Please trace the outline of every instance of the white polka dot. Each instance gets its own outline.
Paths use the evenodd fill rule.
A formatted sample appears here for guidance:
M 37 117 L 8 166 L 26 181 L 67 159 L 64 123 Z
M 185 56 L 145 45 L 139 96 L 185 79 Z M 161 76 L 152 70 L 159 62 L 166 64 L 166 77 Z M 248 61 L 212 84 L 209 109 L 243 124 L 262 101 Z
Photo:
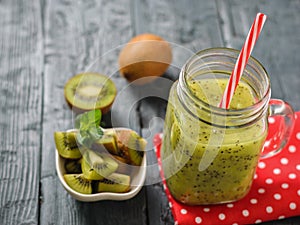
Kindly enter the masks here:
M 279 216 L 278 219 L 281 220 L 285 218 L 285 216 Z
M 279 200 L 281 199 L 281 195 L 277 193 L 275 194 L 274 195 L 274 199 Z
M 268 213 L 272 213 L 273 212 L 273 208 L 271 206 L 267 206 L 266 209 L 267 214 Z
M 300 164 L 298 164 L 297 166 L 296 164 L 296 169 L 300 171 Z
M 270 117 L 269 116 L 268 121 L 270 124 L 274 124 L 275 123 L 275 119 L 272 117 Z
M 269 178 L 265 180 L 266 184 L 272 184 L 273 182 L 274 181 L 270 178 Z
M 243 210 L 242 213 L 244 217 L 248 217 L 249 215 L 249 211 L 247 210 Z
M 284 183 L 281 185 L 282 189 L 288 189 L 289 188 L 289 184 L 285 183 Z
M 279 168 L 275 168 L 273 171 L 273 173 L 276 175 L 278 175 L 282 172 L 281 171 Z
M 292 202 L 289 204 L 289 208 L 292 210 L 295 210 L 297 207 L 296 203 Z
M 290 153 L 295 153 L 296 151 L 296 147 L 294 145 L 290 145 L 288 149 Z
M 219 219 L 222 220 L 224 220 L 226 218 L 225 214 L 221 213 L 219 215 Z
M 299 141 L 300 139 L 300 133 L 299 131 L 296 135 L 296 137 Z
M 257 199 L 252 199 L 250 200 L 251 204 L 257 204 L 258 200 L 257 202 Z
M 231 225 L 238 225 L 238 223 L 234 223 Z
M 169 207 L 172 208 L 173 206 L 171 202 L 169 202 Z
M 291 173 L 288 175 L 289 179 L 296 179 L 296 174 L 295 173 Z
M 259 162 L 258 166 L 260 169 L 264 169 L 266 166 L 267 165 L 263 162 Z
M 287 165 L 288 163 L 288 159 L 286 158 L 281 158 L 280 162 L 281 162 L 282 165 Z
M 182 213 L 183 215 L 187 214 L 187 210 L 185 209 L 181 209 L 180 213 L 181 211 L 181 215 Z
M 174 225 L 178 225 L 178 221 L 176 221 L 175 220 Z
M 200 224 L 202 222 L 202 218 L 200 217 L 196 217 L 195 220 L 196 224 Z
M 228 209 L 229 208 L 233 208 L 234 205 L 232 204 L 227 204 Z
M 203 211 L 205 212 L 209 212 L 210 210 L 210 208 L 204 208 Z
M 259 190 L 258 188 L 258 193 L 262 194 L 265 193 L 265 189 L 261 188 Z
M 258 219 L 255 221 L 255 224 L 262 223 L 262 220 Z
M 258 175 L 256 173 L 254 176 L 254 179 L 257 179 L 258 177 Z
M 298 196 L 300 196 L 300 188 L 297 192 Z

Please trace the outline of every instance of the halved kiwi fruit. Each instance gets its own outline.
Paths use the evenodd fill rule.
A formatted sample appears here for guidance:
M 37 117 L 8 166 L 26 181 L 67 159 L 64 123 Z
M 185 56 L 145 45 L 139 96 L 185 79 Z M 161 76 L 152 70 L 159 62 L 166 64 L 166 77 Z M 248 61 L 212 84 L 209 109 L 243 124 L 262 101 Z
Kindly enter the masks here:
M 96 73 L 82 73 L 75 76 L 68 80 L 64 88 L 64 92 L 65 98 L 68 103 L 75 112 L 83 112 L 95 109 L 100 109 L 104 113 L 108 112 L 116 96 L 117 91 L 115 85 L 111 79 L 104 75 Z
M 64 177 L 65 180 L 68 185 L 74 190 L 81 193 L 86 194 L 91 194 L 92 192 L 92 181 L 87 179 L 82 175 L 84 174 L 65 174 Z
M 87 179 L 96 180 L 100 180 L 108 176 L 117 170 L 118 166 L 118 164 L 115 160 L 110 157 L 106 155 L 101 155 L 91 150 L 87 150 L 84 154 L 83 156 L 82 165 L 82 170 L 84 175 Z
M 146 140 L 139 136 L 135 131 L 131 130 L 118 130 L 116 131 L 117 137 L 117 142 L 121 157 L 125 158 L 127 160 L 133 165 L 140 166 L 142 161 L 145 149 L 147 143 Z
M 97 191 L 100 192 L 109 192 L 122 193 L 126 192 L 130 190 L 130 176 L 122 174 L 117 173 L 113 173 L 108 177 L 103 180 L 99 181 Z
M 56 131 L 58 132 L 54 132 L 54 136 L 56 147 L 58 151 L 58 152 L 63 158 L 74 159 L 78 159 L 82 156 L 79 148 L 78 147 L 76 140 L 76 132 L 62 132 Z

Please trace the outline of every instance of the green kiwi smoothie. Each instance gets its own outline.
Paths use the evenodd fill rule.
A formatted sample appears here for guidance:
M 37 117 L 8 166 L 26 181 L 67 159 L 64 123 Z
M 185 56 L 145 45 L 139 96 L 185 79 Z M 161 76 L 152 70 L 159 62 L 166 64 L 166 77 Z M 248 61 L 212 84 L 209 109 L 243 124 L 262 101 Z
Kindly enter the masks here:
M 196 110 L 192 110 L 181 101 L 177 94 L 177 82 L 171 88 L 165 122 L 163 143 L 161 153 L 163 170 L 169 190 L 175 199 L 184 203 L 193 205 L 202 204 L 212 204 L 229 202 L 237 200 L 245 196 L 249 191 L 263 144 L 267 135 L 266 118 L 262 117 L 244 125 L 237 126 L 232 118 L 224 116 L 219 116 L 213 117 L 210 111 L 200 106 Z M 193 96 L 207 105 L 217 107 L 226 86 L 228 80 L 222 78 L 212 79 L 190 80 L 187 84 L 189 90 Z M 256 94 L 247 83 L 241 81 L 238 86 L 233 97 L 229 109 L 237 111 L 251 106 L 256 103 L 257 99 Z M 220 120 L 223 125 L 214 126 L 220 124 Z

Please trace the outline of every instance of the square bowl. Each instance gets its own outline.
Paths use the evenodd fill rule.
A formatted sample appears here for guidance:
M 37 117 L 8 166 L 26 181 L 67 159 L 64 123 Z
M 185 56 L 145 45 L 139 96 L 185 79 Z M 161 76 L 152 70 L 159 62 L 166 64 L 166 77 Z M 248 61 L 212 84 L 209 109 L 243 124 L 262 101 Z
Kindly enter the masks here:
M 92 202 L 104 200 L 114 200 L 118 201 L 125 200 L 132 198 L 139 193 L 144 184 L 146 176 L 146 166 L 147 162 L 146 157 L 146 151 L 144 154 L 142 162 L 138 169 L 134 170 L 133 174 L 131 174 L 131 184 L 130 191 L 123 193 L 104 192 L 91 194 L 83 194 L 78 192 L 74 190 L 68 185 L 64 179 L 63 175 L 67 173 L 64 166 L 65 164 L 66 159 L 65 159 L 59 155 L 57 149 L 56 149 L 55 153 L 56 167 L 56 171 L 59 179 L 61 183 L 65 189 L 71 196 L 80 201 L 87 202 Z M 118 129 L 128 129 L 126 128 L 115 128 Z

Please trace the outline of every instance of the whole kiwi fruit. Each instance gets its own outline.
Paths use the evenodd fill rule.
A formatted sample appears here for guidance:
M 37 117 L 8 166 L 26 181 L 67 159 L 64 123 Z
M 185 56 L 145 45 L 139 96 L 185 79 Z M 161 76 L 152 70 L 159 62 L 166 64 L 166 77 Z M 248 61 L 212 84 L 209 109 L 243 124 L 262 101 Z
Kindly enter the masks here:
M 144 33 L 136 36 L 129 41 L 121 51 L 119 55 L 119 68 L 120 74 L 124 77 L 130 82 L 134 82 L 134 84 L 141 85 L 151 82 L 161 75 L 163 75 L 169 66 L 172 60 L 172 51 L 170 46 L 168 42 L 161 37 L 153 34 L 148 33 Z

